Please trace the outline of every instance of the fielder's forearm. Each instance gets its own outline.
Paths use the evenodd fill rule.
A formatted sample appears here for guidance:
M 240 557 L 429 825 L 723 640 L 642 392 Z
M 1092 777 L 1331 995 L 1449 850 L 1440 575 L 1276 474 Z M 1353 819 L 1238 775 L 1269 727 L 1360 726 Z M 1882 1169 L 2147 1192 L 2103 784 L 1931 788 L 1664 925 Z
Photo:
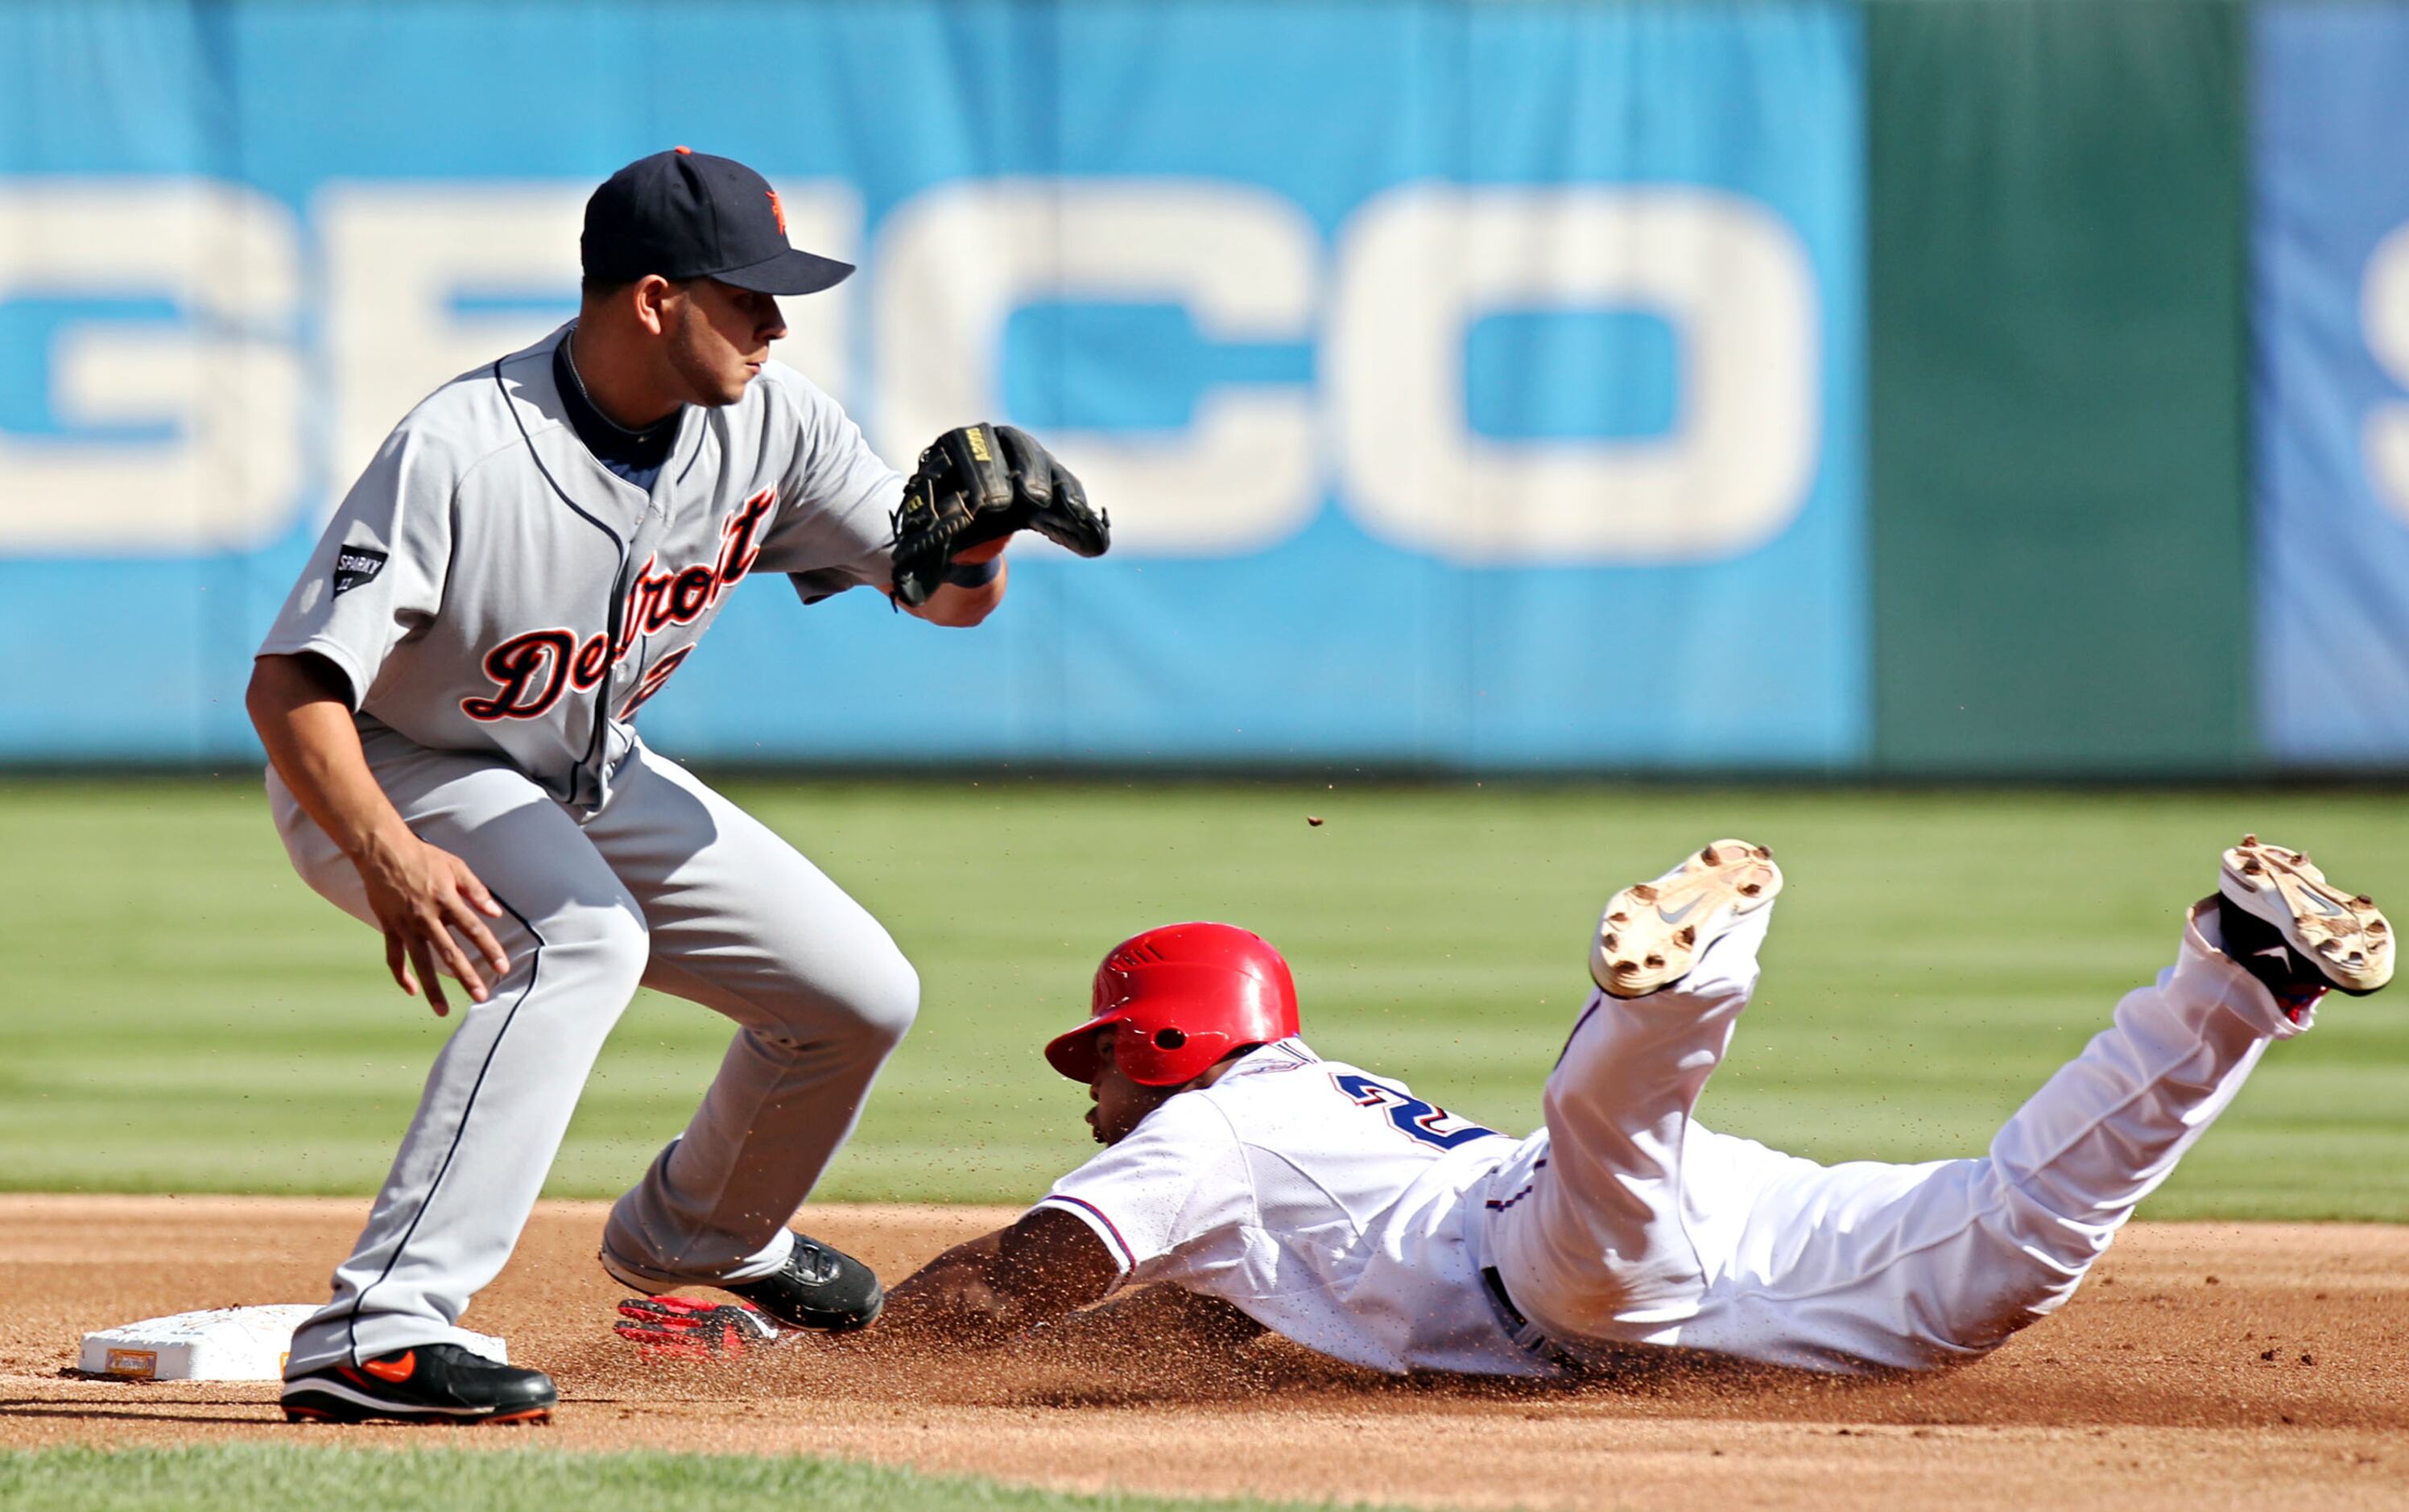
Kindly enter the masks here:
M 310 817 L 353 860 L 412 836 L 373 775 L 339 682 L 306 655 L 276 655 L 258 657 L 246 697 L 247 711 L 278 774 Z
M 998 576 L 975 588 L 948 583 L 939 586 L 923 604 L 908 612 L 927 621 L 945 627 L 967 627 L 978 625 L 999 606 L 1004 595 L 1009 570 L 1008 562 L 998 562 Z

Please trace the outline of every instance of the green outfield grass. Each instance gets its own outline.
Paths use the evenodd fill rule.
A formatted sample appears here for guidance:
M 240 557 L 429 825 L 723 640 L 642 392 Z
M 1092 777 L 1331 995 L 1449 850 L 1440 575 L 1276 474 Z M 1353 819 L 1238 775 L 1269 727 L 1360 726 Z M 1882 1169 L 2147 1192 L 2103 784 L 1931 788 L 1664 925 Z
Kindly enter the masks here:
M 1121 1493 L 1071 1494 L 1006 1486 L 985 1479 L 923 1476 L 903 1470 L 803 1458 L 650 1453 L 584 1454 L 530 1449 L 463 1450 L 365 1450 L 297 1446 L 235 1445 L 166 1449 L 0 1451 L 0 1503 L 18 1512 L 248 1512 L 262 1506 L 374 1507 L 383 1512 L 515 1512 L 527 1507 L 575 1506 L 582 1512 L 657 1512 L 685 1506 L 760 1505 L 807 1507 L 815 1512 L 881 1512 L 906 1505 L 919 1512 L 1273 1512 L 1309 1504 L 1161 1498 Z
M 910 785 L 732 783 L 729 788 L 885 918 L 924 976 L 924 1011 L 821 1195 L 833 1199 L 1025 1200 L 1086 1152 L 1082 1091 L 1046 1071 L 1037 1045 L 1084 1014 L 1089 972 L 1104 945 L 1144 926 L 1197 915 L 1246 922 L 1290 952 L 1316 1047 L 1403 1076 L 1446 1105 L 1519 1133 L 1536 1124 L 1539 1086 L 1584 992 L 1586 935 L 1606 893 L 1724 833 L 1772 842 L 1789 874 L 1761 991 L 1702 1110 L 1712 1124 L 1817 1158 L 1916 1159 L 1980 1152 L 1996 1124 L 2106 1020 L 2117 995 L 2170 960 L 2183 905 L 2214 886 L 2216 850 L 2248 828 L 2310 850 L 2333 874 L 2409 914 L 2409 807 L 2394 796 L 2300 793 L 1918 793 L 1749 789 L 1080 785 L 958 780 Z M 358 1193 L 374 1189 L 445 1026 L 390 987 L 375 937 L 314 897 L 288 870 L 255 786 L 183 782 L 94 784 L 0 784 L 0 1186 L 49 1189 Z M 2367 1001 L 2334 999 L 2316 1034 L 2276 1048 L 2237 1105 L 2142 1216 L 2409 1219 L 2409 986 Z M 707 1011 L 647 993 L 627 1015 L 590 1087 L 549 1188 L 564 1197 L 614 1194 L 679 1128 L 719 1057 L 727 1028 Z

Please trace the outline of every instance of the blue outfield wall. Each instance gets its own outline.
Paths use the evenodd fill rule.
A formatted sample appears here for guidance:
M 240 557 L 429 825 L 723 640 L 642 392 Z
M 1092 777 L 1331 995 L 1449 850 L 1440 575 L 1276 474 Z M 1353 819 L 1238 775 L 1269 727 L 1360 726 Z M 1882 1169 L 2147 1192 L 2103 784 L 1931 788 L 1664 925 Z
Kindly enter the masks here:
M 2256 15 L 2255 326 L 2259 352 L 2255 397 L 2258 464 L 2258 684 L 2263 743 L 2275 758 L 2294 767 L 2367 768 L 2409 762 L 2409 7 L 2313 5 L 2272 7 Z
M 1120 529 L 1114 555 L 1093 565 L 1020 549 L 1008 607 L 976 633 L 935 631 L 860 591 L 807 611 L 772 586 L 739 595 L 702 650 L 643 716 L 655 742 L 686 756 L 817 760 L 1349 761 L 1455 768 L 1854 768 L 1867 757 L 1861 17 L 1826 5 L 1068 4 L 132 5 L 33 2 L 0 7 L 0 624 L 17 669 L 0 686 L 0 759 L 242 758 L 254 750 L 239 707 L 249 657 L 332 500 L 387 426 L 435 382 L 542 332 L 572 309 L 578 207 L 619 163 L 676 142 L 744 159 L 779 183 L 798 242 L 862 265 L 836 295 L 791 303 L 786 357 L 836 392 L 898 465 L 945 425 L 1010 418 L 1055 439 Z

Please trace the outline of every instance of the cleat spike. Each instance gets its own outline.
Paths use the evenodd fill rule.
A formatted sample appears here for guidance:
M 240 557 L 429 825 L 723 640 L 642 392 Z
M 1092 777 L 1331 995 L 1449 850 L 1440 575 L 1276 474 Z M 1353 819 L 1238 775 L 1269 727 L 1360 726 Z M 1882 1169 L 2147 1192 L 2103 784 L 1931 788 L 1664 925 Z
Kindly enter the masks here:
M 1615 934 L 1608 933 L 1601 938 L 1601 945 L 1609 952 L 1619 948 L 1619 940 Z
M 1763 891 L 1762 885 L 1754 882 L 1743 884 L 1737 889 L 1743 897 L 1754 897 Z
M 2371 895 L 2360 894 L 2354 897 L 2352 900 L 2356 904 L 2361 906 L 2371 906 L 2373 900 Z
M 1711 843 L 1700 849 L 1698 859 L 1709 867 L 1720 864 L 1722 858 L 1716 846 Z
M 1652 969 L 1661 969 L 1665 964 L 1665 959 L 1661 955 L 1652 954 L 1646 958 L 1646 965 Z
M 2245 856 L 2242 860 L 2240 870 L 2245 874 L 2255 875 L 2260 873 L 2263 869 L 2258 857 L 2255 856 Z
M 1771 846 L 1759 844 L 1753 848 L 1756 858 L 1763 860 L 1770 860 L 1774 854 Z
M 1649 884 L 1637 884 L 1629 889 L 1630 894 L 1637 902 L 1652 903 L 1655 901 L 1659 895 L 1656 887 Z
M 1677 945 L 1686 948 L 1695 943 L 1696 930 L 1695 926 L 1684 925 L 1676 934 L 1674 940 Z
M 2256 846 L 2258 842 L 2258 837 L 2254 833 L 2248 833 L 2243 838 L 2242 845 L 2245 847 Z
M 1619 911 L 1608 914 L 1607 918 L 1608 922 L 1620 925 L 1629 923 L 1628 914 Z

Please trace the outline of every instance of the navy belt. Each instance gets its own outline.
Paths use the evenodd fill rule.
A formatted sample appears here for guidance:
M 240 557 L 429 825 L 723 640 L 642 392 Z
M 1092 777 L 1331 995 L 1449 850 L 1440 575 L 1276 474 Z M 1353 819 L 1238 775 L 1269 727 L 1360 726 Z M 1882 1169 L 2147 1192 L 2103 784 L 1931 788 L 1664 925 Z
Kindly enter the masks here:
M 1512 1301 L 1495 1266 L 1484 1266 L 1480 1272 L 1482 1286 L 1500 1322 L 1518 1347 L 1567 1370 L 1578 1369 L 1578 1361 L 1559 1346 L 1537 1326 L 1530 1322 Z

